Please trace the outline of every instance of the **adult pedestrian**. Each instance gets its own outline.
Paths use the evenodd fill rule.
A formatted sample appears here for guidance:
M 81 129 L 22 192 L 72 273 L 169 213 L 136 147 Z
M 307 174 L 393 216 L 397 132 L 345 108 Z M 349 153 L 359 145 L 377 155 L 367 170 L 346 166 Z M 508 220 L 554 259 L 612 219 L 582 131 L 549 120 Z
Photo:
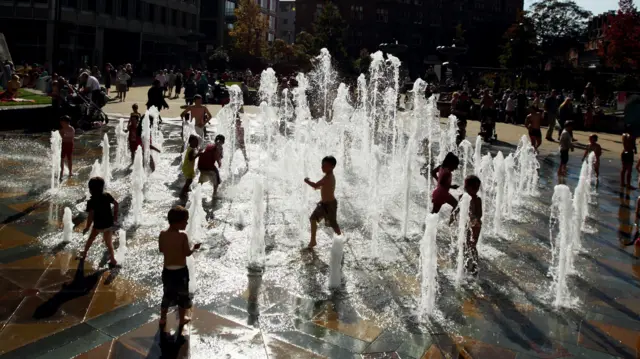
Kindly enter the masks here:
M 547 119 L 548 125 L 546 136 L 547 141 L 553 141 L 553 133 L 555 128 L 558 110 L 557 90 L 553 89 L 550 94 L 545 100 L 544 105 L 544 117 Z
M 169 109 L 169 106 L 164 98 L 163 89 L 159 80 L 155 79 L 152 86 L 148 91 L 148 100 L 146 104 L 148 110 L 154 105 L 160 112 L 164 108 Z
M 183 75 L 181 71 L 179 70 L 176 71 L 175 86 L 175 99 L 179 98 L 183 85 Z
M 108 96 L 109 94 L 112 82 L 112 73 L 114 69 L 110 63 L 105 64 L 105 72 L 104 81 L 106 93 Z
M 564 102 L 560 105 L 559 110 L 558 122 L 561 128 L 565 128 L 565 124 L 573 119 L 574 113 L 573 105 L 571 97 L 566 97 Z M 560 140 L 560 133 L 558 133 L 558 140 Z

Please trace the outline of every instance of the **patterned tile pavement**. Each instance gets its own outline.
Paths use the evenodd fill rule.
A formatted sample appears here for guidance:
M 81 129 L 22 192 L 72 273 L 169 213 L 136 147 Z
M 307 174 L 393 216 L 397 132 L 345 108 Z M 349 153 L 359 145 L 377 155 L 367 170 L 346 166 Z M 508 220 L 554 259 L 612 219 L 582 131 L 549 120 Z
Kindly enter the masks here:
M 39 245 L 41 234 L 60 226 L 62 206 L 52 206 L 42 194 L 48 183 L 48 178 L 36 185 L 21 190 L 4 185 L 0 186 L 0 303 L 0 358 L 171 358 L 204 357 L 289 358 L 519 358 L 640 358 L 640 267 L 638 247 L 624 247 L 618 240 L 627 240 L 632 234 L 633 201 L 615 188 L 616 168 L 603 166 L 604 178 L 600 187 L 598 233 L 594 241 L 606 249 L 602 257 L 583 256 L 587 276 L 599 277 L 600 287 L 578 276 L 577 286 L 582 294 L 580 310 L 559 313 L 508 298 L 491 288 L 492 281 L 518 286 L 517 278 L 511 279 L 494 270 L 479 284 L 486 294 L 482 297 L 466 298 L 444 311 L 459 325 L 459 329 L 432 327 L 428 333 L 413 330 L 409 319 L 403 330 L 385 328 L 354 310 L 349 297 L 337 293 L 327 299 L 315 300 L 294 295 L 272 283 L 264 283 L 261 276 L 249 273 L 247 289 L 225 301 L 194 308 L 191 323 L 176 333 L 176 315 L 169 314 L 171 333 L 160 333 L 158 323 L 158 309 L 144 300 L 150 288 L 106 270 L 100 263 L 78 263 L 74 254 L 63 247 L 50 250 Z M 394 283 L 387 290 L 415 296 L 419 293 L 417 278 L 391 268 L 380 283 Z M 101 154 L 94 149 L 100 135 L 87 135 L 75 149 L 78 160 L 90 163 Z M 32 170 L 0 154 L 0 166 L 16 178 L 28 178 Z M 524 241 L 511 243 L 509 250 L 532 254 L 528 266 L 535 267 L 538 248 Z M 551 179 L 552 159 L 544 159 L 541 177 Z M 544 234 L 546 230 L 528 226 L 516 231 Z M 46 145 L 47 138 L 42 136 L 30 139 Z M 72 180 L 66 186 L 79 186 L 83 181 Z

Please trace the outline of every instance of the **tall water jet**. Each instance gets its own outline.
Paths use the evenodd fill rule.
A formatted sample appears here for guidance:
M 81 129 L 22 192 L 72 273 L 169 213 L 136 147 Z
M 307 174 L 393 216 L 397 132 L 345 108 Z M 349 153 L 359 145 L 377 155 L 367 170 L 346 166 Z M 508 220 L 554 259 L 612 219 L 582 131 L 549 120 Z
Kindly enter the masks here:
M 74 225 L 72 219 L 72 212 L 70 208 L 66 207 L 64 208 L 63 221 L 63 243 L 70 243 Z
M 342 284 L 342 266 L 343 252 L 345 241 L 342 236 L 333 236 L 333 242 L 330 254 L 330 266 L 329 289 L 339 289 Z
M 329 96 L 332 91 L 333 91 L 337 81 L 337 72 L 333 69 L 331 56 L 329 52 L 326 48 L 322 48 L 318 56 L 314 58 L 316 66 L 310 74 L 310 78 L 314 84 L 317 92 L 316 97 L 317 95 L 318 104 L 322 113 L 322 117 L 328 119 L 331 102 Z
M 132 202 L 131 209 L 133 221 L 133 225 L 138 225 L 140 223 L 144 198 L 144 184 L 146 180 L 146 175 L 143 164 L 142 148 L 138 147 L 135 153 L 132 173 L 131 176 L 131 188 Z
M 517 172 L 519 177 L 518 184 L 518 194 L 521 196 L 527 196 L 536 195 L 537 191 L 539 162 L 537 161 L 535 149 L 531 144 L 529 137 L 527 135 L 523 135 L 520 140 L 516 152 L 515 157 L 517 164 Z
M 59 131 L 52 131 L 50 140 L 51 156 L 51 191 L 59 187 L 59 183 L 61 171 L 61 153 L 62 139 Z
M 148 110 L 144 116 L 141 123 L 142 127 L 141 135 L 142 141 L 143 164 L 145 169 L 150 169 L 150 151 L 151 139 L 150 118 L 150 114 Z
M 428 214 L 426 217 L 426 226 L 424 234 L 420 243 L 420 281 L 421 295 L 418 310 L 419 317 L 423 319 L 432 314 L 435 308 L 438 287 L 437 278 L 437 245 L 436 240 L 439 218 L 439 214 Z
M 116 142 L 117 144 L 115 160 L 115 166 L 118 168 L 123 168 L 127 166 L 128 140 L 128 135 L 125 131 L 124 119 L 120 119 L 118 124 L 116 128 Z
M 261 74 L 260 83 L 260 87 L 258 91 L 259 98 L 261 102 L 266 102 L 267 106 L 273 107 L 277 106 L 277 102 L 278 82 L 275 71 L 271 68 L 266 68 Z
M 403 176 L 404 180 L 404 201 L 403 218 L 402 237 L 406 238 L 407 234 L 409 219 L 410 196 L 411 180 L 413 176 L 413 164 L 415 153 L 415 140 L 412 138 L 410 138 L 406 153 L 406 159 L 404 172 Z
M 477 136 L 475 144 L 474 159 L 475 175 L 479 175 L 481 166 L 482 156 L 481 149 L 482 151 L 482 141 L 483 141 L 481 136 Z
M 265 213 L 264 192 L 262 182 L 260 179 L 256 179 L 254 184 L 253 201 L 252 232 L 250 238 L 248 256 L 248 263 L 247 267 L 251 270 L 263 271 L 264 270 L 266 253 L 264 213 Z
M 108 186 L 111 180 L 110 156 L 110 148 L 108 136 L 105 132 L 101 145 L 102 149 L 102 160 L 101 164 L 102 168 L 101 170 L 102 176 L 105 182 L 105 186 Z
M 95 160 L 92 166 L 90 173 L 90 178 L 98 177 L 102 177 L 102 171 L 103 167 L 100 162 L 99 160 Z
M 462 182 L 466 179 L 469 167 L 473 165 L 474 159 L 473 149 L 472 145 L 469 141 L 465 139 L 460 144 L 458 147 L 458 152 L 460 155 L 460 162 L 462 166 Z
M 592 203 L 592 198 L 597 192 L 596 187 L 598 179 L 594 167 L 597 159 L 595 152 L 592 151 L 589 155 L 587 159 L 587 163 L 589 164 L 587 176 L 588 177 L 587 184 L 587 190 L 586 188 L 587 196 L 587 203 Z
M 493 185 L 495 192 L 493 226 L 493 230 L 496 235 L 500 235 L 503 228 L 503 207 L 505 200 L 504 196 L 505 194 L 505 173 L 504 158 L 502 152 L 499 151 L 493 161 L 494 174 L 493 179 L 494 177 Z
M 122 265 L 124 262 L 126 257 L 127 249 L 127 245 L 126 232 L 124 229 L 120 229 L 119 231 L 118 229 L 118 236 L 119 246 L 118 248 L 115 252 L 115 258 L 118 263 L 118 264 Z
M 459 288 L 463 279 L 465 266 L 465 256 L 464 254 L 466 241 L 469 234 L 469 212 L 471 199 L 470 194 L 464 193 L 458 207 L 459 207 L 459 215 L 457 237 L 457 251 L 458 249 L 456 264 L 455 286 Z
M 309 82 L 306 76 L 302 73 L 298 73 L 296 77 L 297 87 L 293 89 L 293 95 L 295 106 L 296 122 L 305 121 L 311 119 L 311 113 L 310 113 L 307 95 L 307 92 L 309 88 Z
M 550 273 L 553 278 L 553 288 L 552 292 L 555 297 L 553 303 L 556 308 L 567 307 L 571 307 L 575 301 L 570 292 L 568 286 L 568 277 L 575 252 L 573 249 L 573 241 L 572 237 L 576 231 L 573 213 L 571 194 L 570 189 L 565 185 L 556 185 L 553 192 L 550 221 L 550 242 L 552 246 L 552 260 Z
M 515 173 L 515 160 L 511 152 L 505 159 L 504 163 L 505 177 L 505 194 L 507 199 L 505 202 L 505 214 L 507 219 L 513 219 L 513 207 L 515 195 L 516 195 L 517 181 L 518 180 Z
M 186 230 L 189 241 L 190 248 L 196 243 L 202 240 L 204 235 L 204 231 L 203 227 L 206 220 L 206 213 L 202 206 L 202 188 L 200 184 L 196 184 L 189 197 L 188 212 L 189 210 L 189 221 Z M 196 289 L 196 283 L 197 274 L 196 270 L 195 259 L 193 255 L 192 255 L 187 258 L 186 262 L 189 272 L 189 292 L 194 293 Z
M 370 128 L 371 134 L 369 135 L 372 152 L 377 134 L 379 119 L 380 121 L 378 108 L 379 104 L 379 96 L 380 98 L 379 90 L 382 80 L 382 76 L 384 72 L 384 54 L 380 51 L 371 54 L 371 61 L 369 69 L 370 74 L 369 77 L 370 93 L 372 94 L 369 115 L 369 120 L 371 124 Z

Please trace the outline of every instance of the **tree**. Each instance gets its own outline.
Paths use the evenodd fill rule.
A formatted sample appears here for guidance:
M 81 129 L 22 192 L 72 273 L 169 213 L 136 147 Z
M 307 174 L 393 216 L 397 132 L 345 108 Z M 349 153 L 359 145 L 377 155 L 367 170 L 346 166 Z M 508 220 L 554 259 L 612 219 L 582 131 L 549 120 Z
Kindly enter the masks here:
M 614 15 L 609 16 L 608 21 L 608 26 L 605 25 L 604 34 L 604 43 L 600 50 L 600 55 L 604 57 L 606 64 L 614 68 L 637 69 L 640 56 L 640 16 L 632 1 L 633 0 L 619 0 L 619 11 Z
M 227 66 L 229 62 L 229 56 L 226 50 L 222 47 L 217 47 L 213 52 L 209 54 L 209 58 L 208 67 L 222 71 L 226 70 Z
M 339 62 L 344 62 L 347 58 L 347 56 L 344 44 L 347 30 L 347 25 L 340 13 L 339 10 L 332 2 L 329 1 L 324 4 L 322 11 L 314 23 L 314 31 L 317 42 L 317 46 L 320 48 L 327 48 L 332 56 Z
M 539 52 L 533 20 L 529 17 L 526 12 L 520 12 L 515 23 L 505 32 L 504 37 L 505 43 L 502 47 L 502 53 L 499 58 L 500 64 L 504 67 L 511 69 L 522 69 L 534 67 L 538 64 L 538 58 Z
M 532 16 L 536 33 L 540 42 L 541 48 L 545 54 L 554 55 L 564 54 L 570 48 L 579 45 L 580 39 L 586 34 L 587 22 L 592 13 L 576 4 L 574 0 L 540 0 L 532 5 Z
M 293 56 L 295 63 L 301 68 L 308 71 L 311 67 L 311 58 L 317 54 L 317 42 L 314 36 L 307 32 L 304 31 L 297 34 L 296 38 L 296 42 L 292 45 Z
M 280 39 L 276 39 L 272 44 L 269 49 L 269 58 L 275 65 L 276 63 L 289 62 L 293 58 L 294 54 L 293 47 L 285 42 L 284 40 Z
M 254 0 L 240 0 L 238 6 L 235 10 L 236 21 L 233 28 L 229 33 L 233 40 L 235 49 L 241 53 L 258 57 L 263 56 L 267 47 L 266 39 L 268 32 L 268 18 L 262 14 L 260 7 Z

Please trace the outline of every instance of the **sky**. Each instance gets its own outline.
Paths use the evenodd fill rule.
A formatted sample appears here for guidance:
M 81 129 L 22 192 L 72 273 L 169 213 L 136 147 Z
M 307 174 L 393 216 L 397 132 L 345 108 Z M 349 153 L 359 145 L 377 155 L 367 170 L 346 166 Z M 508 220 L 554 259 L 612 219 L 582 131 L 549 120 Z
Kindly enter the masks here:
M 618 6 L 618 0 L 574 0 L 577 4 L 586 9 L 590 11 L 595 15 L 611 10 L 617 10 Z M 536 0 L 525 0 L 525 8 L 528 8 L 530 4 L 536 2 Z M 633 2 L 637 4 L 637 0 Z

